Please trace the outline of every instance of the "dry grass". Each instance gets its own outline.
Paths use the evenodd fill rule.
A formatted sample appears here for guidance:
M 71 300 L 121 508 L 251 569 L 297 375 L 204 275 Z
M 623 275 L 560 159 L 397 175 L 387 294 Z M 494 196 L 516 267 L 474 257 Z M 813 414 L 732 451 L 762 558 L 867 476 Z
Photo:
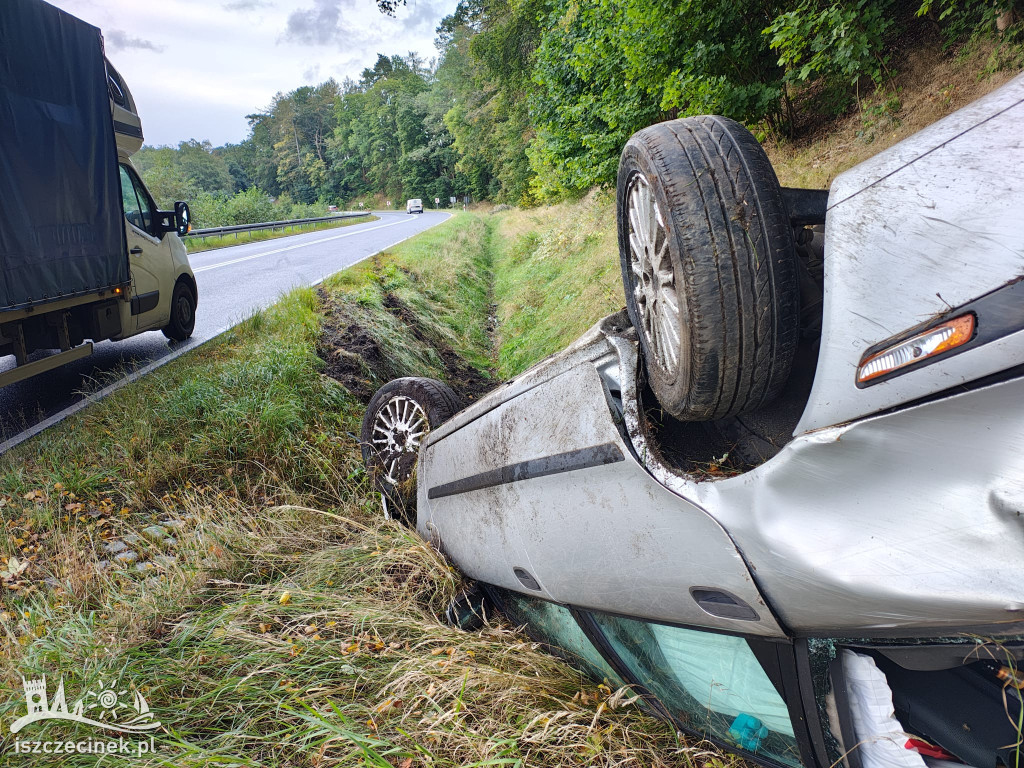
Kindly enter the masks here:
M 132 764 L 190 766 L 217 764 L 288 766 L 462 766 L 499 765 L 690 766 L 702 752 L 681 742 L 671 728 L 642 713 L 627 690 L 609 694 L 511 628 L 495 621 L 476 634 L 450 630 L 438 617 L 462 583 L 444 559 L 414 534 L 396 524 L 373 520 L 355 503 L 324 511 L 291 505 L 259 509 L 199 492 L 182 496 L 178 506 L 190 522 L 178 567 L 156 581 L 109 573 L 90 585 L 89 606 L 70 593 L 24 605 L 18 617 L 6 617 L 0 677 L 11 692 L 20 692 L 20 675 L 63 672 L 69 691 L 80 691 L 107 677 L 138 684 L 166 727 L 157 735 L 158 754 Z M 57 722 L 34 731 L 33 737 L 56 740 L 87 736 Z M 15 693 L 1 708 L 10 717 L 24 704 Z M 53 759 L 51 764 L 87 764 L 88 759 Z
M 1005 68 L 992 68 L 1002 54 L 996 43 L 978 41 L 966 46 L 956 55 L 943 54 L 937 47 L 919 47 L 912 50 L 903 62 L 895 79 L 887 88 L 864 99 L 859 110 L 827 126 L 823 134 L 798 142 L 768 143 L 765 147 L 783 186 L 827 189 L 837 175 L 893 145 L 1004 84 L 1020 73 L 1020 65 L 1011 63 Z
M 463 633 L 447 627 L 439 616 L 463 582 L 442 557 L 412 532 L 377 518 L 378 503 L 363 474 L 355 436 L 362 410 L 337 384 L 322 377 L 314 352 L 321 327 L 314 293 L 301 290 L 197 353 L 185 356 L 0 460 L 0 564 L 16 557 L 31 562 L 21 579 L 0 584 L 0 718 L 7 723 L 25 711 L 20 678 L 48 674 L 51 693 L 62 674 L 71 701 L 102 679 L 139 687 L 164 725 L 156 735 L 157 754 L 131 760 L 134 766 L 487 766 L 687 766 L 738 763 L 683 743 L 671 727 L 642 712 L 628 690 L 611 694 L 497 619 L 479 633 Z M 332 283 L 336 300 L 354 302 L 362 313 L 379 312 L 380 290 L 400 291 L 409 307 L 428 307 L 468 349 L 480 333 L 461 305 L 486 300 L 485 280 L 465 280 L 467 273 L 488 269 L 483 242 L 489 228 L 469 217 L 452 225 L 467 252 L 455 266 L 426 263 L 438 249 L 406 245 L 380 261 L 394 271 L 366 265 Z M 175 562 L 144 574 L 129 568 L 98 568 L 103 546 L 166 516 L 177 518 Z M 30 726 L 27 739 L 91 739 L 92 729 L 52 722 Z M 33 755 L 31 765 L 117 765 L 117 759 Z M 7 759 L 13 736 L 0 729 L 0 755 Z M 133 544 L 153 562 L 163 545 Z M 431 356 L 426 348 L 408 356 L 409 366 Z

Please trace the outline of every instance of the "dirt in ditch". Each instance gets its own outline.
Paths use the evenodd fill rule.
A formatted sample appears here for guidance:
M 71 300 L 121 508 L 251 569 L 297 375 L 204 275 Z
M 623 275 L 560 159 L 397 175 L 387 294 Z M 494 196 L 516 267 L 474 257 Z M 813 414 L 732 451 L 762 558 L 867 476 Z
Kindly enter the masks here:
M 317 293 L 324 310 L 324 319 L 318 353 L 326 364 L 325 374 L 338 381 L 363 402 L 368 402 L 376 390 L 386 382 L 404 374 L 395 367 L 383 345 L 362 325 L 354 319 L 321 288 Z M 387 311 L 406 325 L 417 341 L 434 349 L 444 366 L 444 380 L 467 404 L 476 400 L 500 384 L 497 380 L 489 378 L 468 363 L 444 340 L 424 327 L 412 310 L 390 291 L 384 298 L 383 305 Z

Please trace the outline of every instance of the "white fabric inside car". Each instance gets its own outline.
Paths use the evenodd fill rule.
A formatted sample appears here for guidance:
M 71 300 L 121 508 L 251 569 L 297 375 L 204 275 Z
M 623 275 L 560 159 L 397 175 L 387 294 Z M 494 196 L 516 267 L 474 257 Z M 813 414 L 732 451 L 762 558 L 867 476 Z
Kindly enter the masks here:
M 844 649 L 842 653 L 842 661 L 850 703 L 851 716 L 858 745 L 859 756 L 863 768 L 925 768 L 925 761 L 919 753 L 904 747 L 909 736 L 895 715 L 891 690 L 884 674 L 877 666 L 872 657 Z

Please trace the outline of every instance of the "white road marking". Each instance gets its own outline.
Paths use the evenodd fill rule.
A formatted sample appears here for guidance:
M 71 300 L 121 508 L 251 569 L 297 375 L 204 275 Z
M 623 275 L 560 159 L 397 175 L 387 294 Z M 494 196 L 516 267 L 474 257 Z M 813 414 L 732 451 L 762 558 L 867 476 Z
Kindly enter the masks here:
M 312 241 L 271 250 L 215 264 L 194 268 L 193 273 L 195 274 L 251 260 L 265 256 L 315 245 L 384 228 L 411 222 L 416 220 L 403 219 L 399 221 L 358 230 Z

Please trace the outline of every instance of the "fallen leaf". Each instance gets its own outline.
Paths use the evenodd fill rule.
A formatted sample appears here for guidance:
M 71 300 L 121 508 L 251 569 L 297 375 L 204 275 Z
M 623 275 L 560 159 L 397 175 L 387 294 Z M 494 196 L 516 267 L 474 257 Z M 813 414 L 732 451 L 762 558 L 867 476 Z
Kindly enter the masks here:
M 0 579 L 7 581 L 11 581 L 19 577 L 28 567 L 28 561 L 20 561 L 15 556 L 10 557 L 4 570 L 0 570 Z
M 291 594 L 289 591 L 285 591 L 280 595 L 279 602 L 280 605 L 288 605 L 291 601 Z

